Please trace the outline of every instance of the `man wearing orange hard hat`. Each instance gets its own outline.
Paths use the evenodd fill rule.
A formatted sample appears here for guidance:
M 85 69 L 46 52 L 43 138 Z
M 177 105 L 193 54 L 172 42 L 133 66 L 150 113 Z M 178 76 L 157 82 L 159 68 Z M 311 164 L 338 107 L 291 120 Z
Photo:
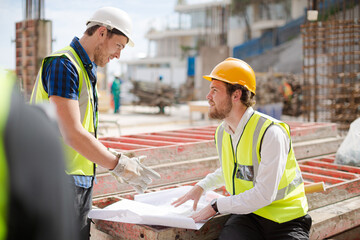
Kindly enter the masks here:
M 207 206 L 193 214 L 192 218 L 197 222 L 208 219 L 218 213 L 223 214 L 231 214 L 220 234 L 219 239 L 308 239 L 311 225 L 311 217 L 307 214 L 308 205 L 304 189 L 304 183 L 295 157 L 290 135 L 290 129 L 287 124 L 262 113 L 256 111 L 251 107 L 255 104 L 256 80 L 254 71 L 246 62 L 235 58 L 228 58 L 216 66 L 209 75 L 204 76 L 205 79 L 211 81 L 210 90 L 207 98 L 210 106 L 209 111 L 209 116 L 214 119 L 224 120 L 215 131 L 215 140 L 221 166 L 196 184 L 189 192 L 175 201 L 173 205 L 178 206 L 191 199 L 195 201 L 193 207 L 195 212 L 200 196 L 206 191 L 215 189 L 225 185 L 230 196 L 215 199 Z

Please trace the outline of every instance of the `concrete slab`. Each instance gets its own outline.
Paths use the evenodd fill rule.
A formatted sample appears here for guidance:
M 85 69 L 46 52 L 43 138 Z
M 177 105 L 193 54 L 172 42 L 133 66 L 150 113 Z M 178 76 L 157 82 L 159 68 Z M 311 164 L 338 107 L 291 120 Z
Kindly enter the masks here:
M 312 218 L 313 222 L 310 234 L 311 235 L 310 239 L 324 239 L 332 236 L 344 231 L 355 227 L 360 225 L 360 196 L 352 198 L 340 202 L 316 209 L 309 212 Z

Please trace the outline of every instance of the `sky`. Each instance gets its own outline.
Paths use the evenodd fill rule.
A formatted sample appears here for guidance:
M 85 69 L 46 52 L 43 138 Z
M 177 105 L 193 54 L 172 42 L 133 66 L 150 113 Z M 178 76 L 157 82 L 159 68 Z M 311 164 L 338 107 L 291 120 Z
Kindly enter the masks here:
M 150 26 L 154 25 L 158 27 L 163 27 L 167 20 L 173 16 L 176 0 L 158 0 L 154 1 L 142 0 L 45 0 L 45 20 L 52 20 L 52 33 L 53 43 L 52 50 L 55 51 L 69 45 L 74 36 L 81 37 L 86 29 L 85 23 L 98 8 L 106 6 L 110 6 L 117 7 L 127 12 L 133 20 L 133 39 L 135 43 L 135 47 L 126 47 L 121 54 L 121 59 L 131 59 L 143 56 L 147 53 L 148 42 L 145 35 Z M 23 5 L 25 5 L 25 0 L 0 0 L 0 17 L 1 15 L 0 28 L 2 31 L 0 39 L 0 67 L 10 69 L 15 69 L 15 23 L 23 20 Z M 115 59 L 110 62 L 108 72 L 116 72 L 119 67 L 119 60 Z

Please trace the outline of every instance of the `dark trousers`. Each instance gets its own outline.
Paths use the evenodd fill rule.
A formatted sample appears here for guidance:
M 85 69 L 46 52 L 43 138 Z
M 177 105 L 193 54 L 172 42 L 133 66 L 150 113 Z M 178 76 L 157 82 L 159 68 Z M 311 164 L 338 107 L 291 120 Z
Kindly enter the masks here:
M 225 224 L 223 229 L 219 236 L 219 240 L 273 240 L 291 240 L 289 239 L 308 240 L 309 238 L 309 233 L 311 226 L 312 222 L 311 218 L 308 214 L 304 216 L 281 224 L 261 217 L 255 214 L 251 213 L 252 214 L 238 215 L 234 214 L 230 216 L 230 217 Z
M 72 188 L 74 192 L 74 209 L 79 222 L 80 230 L 79 228 L 80 234 L 80 239 L 82 240 L 86 240 L 90 239 L 90 229 L 91 221 L 87 216 L 92 207 L 92 197 L 93 185 L 89 188 L 85 188 L 79 187 L 74 184 L 73 179 L 72 180 Z

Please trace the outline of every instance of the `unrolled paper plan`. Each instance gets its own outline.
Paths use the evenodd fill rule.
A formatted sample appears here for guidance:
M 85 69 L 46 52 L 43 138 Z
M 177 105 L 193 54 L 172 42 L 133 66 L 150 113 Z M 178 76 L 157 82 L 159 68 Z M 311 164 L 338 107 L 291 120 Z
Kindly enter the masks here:
M 190 216 L 194 214 L 193 207 L 193 200 L 190 200 L 176 208 L 170 204 L 186 193 L 193 187 L 191 186 L 184 186 L 182 187 L 176 188 L 155 192 L 137 195 L 136 194 L 134 200 L 130 200 L 124 199 L 108 206 L 102 209 L 92 209 L 87 217 L 94 219 L 100 219 L 110 221 L 139 224 L 156 225 L 192 229 L 199 230 L 206 222 L 196 223 Z M 212 191 L 209 191 L 200 198 L 196 211 L 199 211 L 212 201 L 213 198 L 218 198 L 223 196 Z

